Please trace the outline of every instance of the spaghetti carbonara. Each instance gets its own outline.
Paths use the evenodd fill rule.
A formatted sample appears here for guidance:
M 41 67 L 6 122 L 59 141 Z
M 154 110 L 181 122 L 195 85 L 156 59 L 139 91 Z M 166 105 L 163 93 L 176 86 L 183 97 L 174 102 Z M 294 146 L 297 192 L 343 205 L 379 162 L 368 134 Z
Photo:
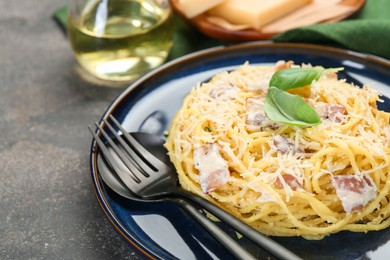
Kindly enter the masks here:
M 273 66 L 255 66 L 245 64 L 230 72 L 220 72 L 209 81 L 198 85 L 188 94 L 172 122 L 166 144 L 171 159 L 177 170 L 182 187 L 210 200 L 266 235 L 281 236 L 302 236 L 308 239 L 320 239 L 324 236 L 344 230 L 359 232 L 384 229 L 390 225 L 390 140 L 389 113 L 377 109 L 376 102 L 381 102 L 377 91 L 367 86 L 360 88 L 337 78 L 337 73 L 326 71 L 309 85 L 287 91 L 303 98 L 308 105 L 315 110 L 321 120 L 319 125 L 300 127 L 270 120 L 264 110 L 264 104 L 271 77 L 277 71 L 292 67 L 312 67 L 304 64 L 299 66 L 289 62 L 280 61 Z

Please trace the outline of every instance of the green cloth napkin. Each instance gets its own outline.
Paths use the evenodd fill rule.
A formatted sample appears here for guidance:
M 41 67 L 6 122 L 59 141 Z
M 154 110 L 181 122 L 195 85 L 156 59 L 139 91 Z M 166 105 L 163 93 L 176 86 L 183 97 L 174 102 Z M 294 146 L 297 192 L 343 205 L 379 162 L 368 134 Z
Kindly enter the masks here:
M 375 55 L 390 59 L 390 4 L 389 0 L 367 0 L 362 9 L 352 17 L 344 21 L 328 24 L 321 24 L 294 29 L 290 30 L 271 39 L 275 42 L 291 42 L 310 43 L 335 46 L 356 51 Z M 190 26 L 177 16 L 174 17 L 174 45 L 168 60 L 176 58 L 195 51 L 215 46 L 234 44 L 234 43 L 209 38 L 196 30 Z M 54 18 L 66 29 L 66 21 L 67 7 L 62 7 L 54 12 Z
M 321 24 L 299 28 L 288 31 L 271 39 L 276 42 L 289 42 L 312 43 L 336 46 L 360 52 L 372 54 L 390 59 L 390 0 L 367 0 L 362 9 L 350 19 L 335 23 L 327 24 Z

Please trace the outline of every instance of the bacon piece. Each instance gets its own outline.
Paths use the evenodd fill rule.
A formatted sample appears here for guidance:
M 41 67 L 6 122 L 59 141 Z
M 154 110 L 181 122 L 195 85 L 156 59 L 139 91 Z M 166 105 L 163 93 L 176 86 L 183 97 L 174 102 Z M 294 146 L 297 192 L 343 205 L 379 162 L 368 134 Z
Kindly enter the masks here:
M 273 142 L 275 146 L 277 149 L 277 151 L 283 154 L 287 154 L 290 153 L 295 154 L 298 152 L 302 152 L 304 151 L 301 147 L 297 146 L 295 142 L 291 139 L 278 134 L 273 136 Z
M 342 175 L 338 176 L 333 176 L 333 184 L 336 190 L 336 193 L 339 199 L 341 200 L 343 208 L 346 213 L 349 213 L 362 210 L 367 203 L 376 197 L 376 186 L 371 177 L 367 176 L 362 177 L 354 175 Z
M 245 127 L 250 131 L 261 131 L 266 129 L 270 129 L 274 130 L 281 126 L 280 125 L 280 124 L 269 119 L 266 115 L 264 111 L 264 101 L 265 97 L 261 96 L 257 96 L 252 98 L 248 98 L 246 101 L 247 116 L 246 121 L 247 126 Z
M 220 149 L 218 144 L 207 144 L 202 146 L 195 149 L 194 154 L 195 168 L 199 170 L 200 174 L 200 184 L 203 192 L 207 194 L 221 186 L 225 185 L 228 182 L 230 175 L 227 162 L 223 159 L 220 153 Z
M 209 94 L 210 96 L 211 97 L 215 99 L 221 99 L 223 100 L 230 99 L 238 93 L 238 89 L 232 85 L 230 84 L 226 84 L 220 85 L 222 84 L 218 84 L 212 89 L 211 90 Z
M 321 74 L 321 78 L 330 79 L 338 79 L 338 75 L 337 72 L 331 70 L 327 70 L 325 71 Z
M 300 188 L 302 188 L 302 183 L 294 176 L 290 174 L 284 174 L 281 176 L 287 185 L 290 186 L 291 189 L 295 191 L 296 190 Z M 280 179 L 278 178 L 276 181 L 276 186 L 280 189 L 284 188 L 283 187 L 283 185 Z
M 291 68 L 294 63 L 291 60 L 286 62 L 287 61 L 282 60 L 280 61 L 278 61 L 275 65 L 274 70 L 277 71 L 289 68 Z
M 322 102 L 318 102 L 316 103 L 315 104 L 315 109 L 321 119 L 326 120 L 332 121 L 338 123 L 342 122 L 342 117 L 343 117 L 346 110 L 343 106 L 336 104 L 330 104 Z

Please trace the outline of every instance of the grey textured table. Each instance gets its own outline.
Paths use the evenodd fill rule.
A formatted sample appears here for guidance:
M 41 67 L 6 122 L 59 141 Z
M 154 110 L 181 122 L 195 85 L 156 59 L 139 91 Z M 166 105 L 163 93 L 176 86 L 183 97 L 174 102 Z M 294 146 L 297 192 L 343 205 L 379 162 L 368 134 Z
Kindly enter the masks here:
M 65 37 L 51 17 L 55 9 L 68 2 L 61 0 L 49 0 L 33 1 L 29 0 L 11 1 L 2 0 L 0 6 L 0 182 L 0 259 L 136 259 L 137 257 L 115 231 L 103 213 L 95 197 L 89 175 L 89 151 L 91 140 L 87 125 L 99 119 L 107 106 L 123 90 L 99 87 L 82 79 L 77 72 L 76 62 Z

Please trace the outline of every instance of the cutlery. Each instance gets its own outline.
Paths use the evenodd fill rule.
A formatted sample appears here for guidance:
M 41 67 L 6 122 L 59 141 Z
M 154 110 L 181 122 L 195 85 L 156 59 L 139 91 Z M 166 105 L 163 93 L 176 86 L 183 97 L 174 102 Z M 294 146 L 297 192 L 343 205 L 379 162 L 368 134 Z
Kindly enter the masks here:
M 256 259 L 236 241 L 222 230 L 214 223 L 204 215 L 200 213 L 197 209 L 188 202 L 180 198 L 164 198 L 161 200 L 170 200 L 182 207 L 190 215 L 196 220 L 218 241 L 231 253 L 237 258 L 248 259 Z M 99 155 L 97 161 L 99 173 L 105 184 L 112 190 L 119 195 L 129 200 L 143 202 L 154 202 L 158 200 L 145 199 L 138 197 L 129 190 L 121 180 L 114 169 L 109 166 L 109 163 L 104 156 Z M 136 133 L 131 135 L 136 139 L 142 141 L 143 133 Z M 161 141 L 161 146 L 164 144 Z
M 247 260 L 257 259 L 249 253 L 249 252 L 208 218 L 197 210 L 194 206 L 192 206 L 189 202 L 178 197 L 172 197 L 168 198 L 163 198 L 158 200 L 168 200 L 172 201 L 180 206 L 197 221 L 219 242 L 233 255 L 238 259 L 249 259 Z M 158 199 L 144 199 L 135 195 L 122 181 L 118 173 L 119 169 L 115 170 L 111 164 L 117 164 L 117 161 L 112 161 L 113 160 L 118 160 L 111 157 L 111 162 L 107 160 L 105 155 L 101 156 L 99 153 L 98 162 L 98 167 L 99 173 L 106 185 L 112 190 L 121 196 L 133 201 L 146 202 L 154 202 Z M 149 135 L 142 133 L 135 133 L 131 135 L 141 142 L 149 139 Z M 154 140 L 153 144 L 157 144 L 156 141 L 159 142 L 158 146 L 162 147 L 163 143 L 163 139 L 159 138 Z M 100 139 L 96 135 L 91 128 L 89 128 L 95 139 L 99 143 Z M 111 147 L 107 147 L 109 154 L 110 152 Z M 100 147 L 104 147 L 104 143 L 98 146 Z M 122 168 L 119 172 L 123 172 Z
M 107 120 L 103 119 L 104 124 L 120 144 L 120 146 L 115 143 L 99 123 L 95 123 L 100 132 L 109 145 L 106 146 L 103 140 L 89 127 L 91 133 L 94 137 L 100 148 L 107 160 L 123 182 L 132 192 L 140 198 L 147 199 L 157 199 L 174 197 L 178 197 L 190 201 L 199 205 L 204 208 L 216 217 L 229 225 L 238 232 L 269 252 L 275 256 L 282 259 L 302 259 L 271 239 L 263 235 L 256 230 L 207 200 L 183 189 L 178 184 L 178 179 L 177 174 L 169 162 L 169 158 L 163 161 L 155 157 L 149 150 L 158 149 L 164 149 L 161 143 L 161 137 L 144 133 L 142 137 L 146 139 L 152 144 L 158 143 L 158 145 L 149 145 L 147 149 L 128 133 L 112 115 L 109 115 L 111 120 L 122 133 L 121 136 Z

